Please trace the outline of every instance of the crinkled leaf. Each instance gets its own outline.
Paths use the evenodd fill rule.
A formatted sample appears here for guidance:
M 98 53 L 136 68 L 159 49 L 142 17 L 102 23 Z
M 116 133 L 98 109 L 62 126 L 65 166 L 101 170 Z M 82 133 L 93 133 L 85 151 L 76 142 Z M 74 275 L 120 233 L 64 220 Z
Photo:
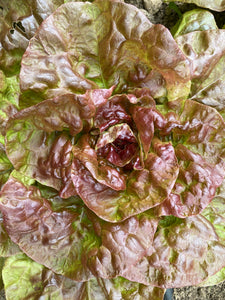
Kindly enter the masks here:
M 195 31 L 201 31 L 213 29 L 218 29 L 217 25 L 214 18 L 214 15 L 210 12 L 206 10 L 200 9 L 193 9 L 195 10 L 188 11 L 184 13 L 182 17 L 175 26 L 171 30 L 173 34 L 174 38 L 176 38 L 180 35 L 182 35 Z
M 191 3 L 193 3 L 199 6 L 199 7 L 203 7 L 208 8 L 212 10 L 218 11 L 222 11 L 225 10 L 225 4 L 223 0 L 191 0 L 178 0 L 178 2 Z M 173 0 L 166 0 L 166 2 L 173 2 Z
M 110 166 L 105 164 L 100 164 L 98 160 L 97 154 L 93 148 L 91 148 L 88 140 L 88 136 L 84 135 L 80 138 L 79 143 L 78 145 L 73 147 L 73 154 L 75 159 L 77 159 L 82 162 L 82 163 L 92 175 L 98 182 L 111 188 L 115 190 L 124 190 L 126 187 L 126 177 L 118 171 L 116 170 L 114 166 Z M 115 129 L 115 127 L 111 127 L 110 129 Z
M 34 34 L 43 19 L 47 17 L 57 6 L 57 0 L 55 1 L 47 0 L 49 1 L 43 1 L 29 0 L 25 2 L 22 0 L 17 0 L 7 1 L 1 0 L 0 2 L 1 10 L 2 14 L 0 20 L 1 35 L 0 42 L 0 67 L 8 74 L 15 74 L 19 72 L 20 66 L 20 62 L 23 54 L 28 45 L 29 40 Z M 64 2 L 60 0 L 58 2 L 58 6 Z
M 62 185 L 62 177 L 65 177 L 66 168 L 70 165 L 72 145 L 68 135 L 74 136 L 87 127 L 95 113 L 95 99 L 101 97 L 106 99 L 111 95 L 111 90 L 99 90 L 88 92 L 84 95 L 80 96 L 73 94 L 68 94 L 54 99 L 48 100 L 17 113 L 9 122 L 7 127 L 6 142 L 6 149 L 8 157 L 16 169 L 28 176 L 35 178 L 44 184 L 60 189 Z M 56 132 L 64 131 L 65 133 L 61 135 Z
M 25 93 L 21 99 L 21 106 L 30 98 L 34 98 L 38 101 L 61 94 L 72 92 L 82 93 L 91 88 L 108 88 L 116 84 L 117 91 L 126 90 L 130 87 L 146 86 L 153 86 L 155 91 L 160 90 L 158 77 L 159 73 L 165 80 L 161 79 L 160 88 L 166 83 L 169 100 L 187 96 L 189 92 L 189 69 L 186 59 L 169 32 L 164 26 L 151 24 L 145 15 L 135 7 L 119 1 L 97 1 L 93 3 L 67 3 L 54 12 L 41 26 L 35 36 L 30 42 L 22 61 L 22 66 L 20 75 L 22 91 Z
M 197 215 L 205 208 L 216 195 L 216 189 L 223 183 L 225 166 L 224 161 L 224 143 L 225 125 L 221 116 L 217 113 L 215 109 L 211 108 L 190 100 L 186 100 L 180 116 L 183 125 L 173 128 L 173 139 L 175 146 L 175 151 L 179 164 L 179 173 L 178 178 L 168 199 L 155 209 L 155 213 L 162 215 L 173 215 L 182 218 L 192 215 Z
M 105 278 L 109 278 L 120 276 L 147 253 L 152 253 L 152 242 L 158 224 L 158 220 L 152 216 L 151 212 L 138 215 L 118 224 L 108 223 L 100 219 L 85 207 L 83 203 L 79 198 L 75 198 L 68 200 L 68 204 L 53 206 L 50 204 L 61 201 L 56 190 L 54 197 L 51 190 L 51 201 L 43 198 L 40 191 L 37 187 L 24 184 L 14 177 L 12 175 L 1 191 L 1 202 L 0 207 L 3 214 L 5 227 L 10 237 L 29 257 L 51 269 L 55 272 L 79 281 L 84 281 L 93 277 L 97 274 Z M 63 200 L 66 204 L 67 199 Z M 43 192 L 47 195 L 46 191 Z
M 43 266 L 33 261 L 25 255 L 21 254 L 7 259 L 6 263 L 3 270 L 3 277 L 5 286 L 6 298 L 18 300 L 26 299 L 38 299 L 36 298 L 46 299 L 65 300 L 74 299 L 76 294 L 76 299 L 85 300 L 89 300 L 93 299 L 104 300 L 109 298 L 113 300 L 119 299 L 124 300 L 148 300 L 146 299 L 158 300 L 163 299 L 164 291 L 163 289 L 152 287 L 129 281 L 121 277 L 109 280 L 92 278 L 87 282 L 76 282 L 60 275 L 54 273 Z
M 161 221 L 153 243 L 154 251 L 152 255 L 144 257 L 135 267 L 131 267 L 128 273 L 123 276 L 130 280 L 134 280 L 138 278 L 139 282 L 158 286 L 166 288 L 187 286 L 188 285 L 197 285 L 223 268 L 225 264 L 225 246 L 224 241 L 220 239 L 217 234 L 215 228 L 212 223 L 199 214 L 198 216 L 190 217 L 182 220 L 172 216 L 166 217 Z
M 217 30 L 196 31 L 177 37 L 176 40 L 179 46 L 190 62 L 191 70 L 191 87 L 190 98 L 197 101 L 216 108 L 224 117 L 225 105 L 224 99 L 225 87 L 224 88 L 225 73 L 224 67 L 225 61 L 225 46 L 224 42 L 225 36 L 225 29 L 219 29 Z
M 155 138 L 152 144 L 152 150 L 148 155 L 146 160 L 144 169 L 131 171 L 126 182 L 126 191 L 116 191 L 102 184 L 92 177 L 91 174 L 81 161 L 75 158 L 73 161 L 71 169 L 71 176 L 75 187 L 78 194 L 89 208 L 94 211 L 97 215 L 106 220 L 112 222 L 120 221 L 138 213 L 145 211 L 159 204 L 165 200 L 170 193 L 176 180 L 178 172 L 178 165 L 174 150 L 170 143 L 162 142 Z

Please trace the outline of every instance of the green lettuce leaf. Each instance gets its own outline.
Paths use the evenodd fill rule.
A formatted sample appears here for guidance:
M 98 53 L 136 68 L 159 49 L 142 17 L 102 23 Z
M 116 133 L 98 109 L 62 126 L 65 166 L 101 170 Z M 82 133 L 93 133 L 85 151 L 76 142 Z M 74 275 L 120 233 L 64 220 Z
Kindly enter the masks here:
M 23 57 L 20 78 L 23 95 L 19 104 L 23 107 L 31 105 L 36 102 L 70 92 L 83 93 L 88 89 L 99 88 L 109 88 L 116 84 L 116 91 L 126 91 L 129 87 L 153 86 L 156 91 L 166 85 L 168 97 L 171 100 L 187 96 L 189 92 L 189 66 L 182 52 L 180 51 L 170 33 L 164 26 L 151 24 L 145 15 L 135 7 L 119 1 L 96 1 L 92 3 L 67 3 L 54 12 L 42 25 L 30 43 Z M 162 77 L 161 84 L 157 78 Z
M 189 3 L 193 3 L 199 6 L 200 7 L 208 8 L 212 10 L 218 11 L 222 11 L 225 10 L 225 4 L 223 0 L 191 0 L 178 0 L 178 2 Z M 173 0 L 164 0 L 167 2 L 173 2 Z
M 94 278 L 86 282 L 77 282 L 62 276 L 54 273 L 43 266 L 33 261 L 24 254 L 20 254 L 7 259 L 3 271 L 3 277 L 7 299 L 23 300 L 24 299 L 52 299 L 59 300 L 74 299 L 74 298 L 82 300 L 92 300 L 96 299 L 101 300 L 109 299 L 114 300 L 118 299 L 125 300 L 149 300 L 147 299 L 158 300 L 163 299 L 164 290 L 159 288 L 148 286 L 133 282 L 131 282 L 121 277 L 112 280 Z
M 184 13 L 182 17 L 172 29 L 171 31 L 173 34 L 174 38 L 176 38 L 180 35 L 182 35 L 195 31 L 201 31 L 214 29 L 218 29 L 217 25 L 215 21 L 214 15 L 210 12 L 206 10 L 200 9 L 193 9 L 195 10 L 188 11 Z

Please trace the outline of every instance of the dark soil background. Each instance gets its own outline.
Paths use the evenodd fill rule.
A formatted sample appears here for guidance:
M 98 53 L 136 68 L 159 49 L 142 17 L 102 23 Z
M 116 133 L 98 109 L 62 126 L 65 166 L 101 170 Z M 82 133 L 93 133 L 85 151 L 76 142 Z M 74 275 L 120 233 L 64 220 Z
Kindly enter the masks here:
M 175 25 L 179 18 L 178 13 L 167 3 L 163 3 L 162 0 L 152 0 L 148 1 L 144 0 L 125 0 L 124 2 L 135 5 L 137 7 L 144 10 L 144 12 L 152 23 L 156 24 L 159 23 L 165 26 L 170 29 Z M 172 300 L 225 300 L 225 281 L 219 285 L 201 288 L 199 287 L 187 287 L 174 289 L 173 294 L 173 298 L 169 297 Z M 225 12 L 217 12 L 211 11 L 215 18 L 218 27 L 222 28 L 225 23 Z M 182 4 L 175 2 L 179 9 L 181 13 L 197 8 L 197 6 L 193 4 Z

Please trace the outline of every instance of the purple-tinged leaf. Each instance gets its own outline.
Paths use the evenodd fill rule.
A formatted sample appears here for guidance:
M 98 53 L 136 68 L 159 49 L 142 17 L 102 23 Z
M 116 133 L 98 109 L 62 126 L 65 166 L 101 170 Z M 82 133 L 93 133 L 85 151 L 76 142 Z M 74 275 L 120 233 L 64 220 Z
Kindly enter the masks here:
M 131 87 L 141 87 L 145 86 L 152 87 L 154 95 L 160 96 L 162 90 L 167 89 L 168 99 L 173 100 L 187 96 L 189 92 L 189 67 L 186 58 L 178 47 L 168 29 L 161 25 L 153 25 L 142 12 L 133 6 L 119 1 L 96 1 L 92 3 L 71 2 L 63 5 L 44 21 L 36 34 L 31 40 L 23 58 L 20 76 L 21 82 L 21 88 L 24 94 L 21 100 L 21 106 L 29 94 L 38 101 L 70 92 L 83 93 L 88 89 L 99 88 L 108 88 L 115 85 L 117 91 L 124 91 Z M 163 78 L 158 80 L 159 75 Z
M 16 179 L 14 175 L 18 177 L 21 175 L 15 172 L 1 190 L 1 201 L 0 206 L 3 216 L 5 227 L 11 239 L 30 257 L 37 262 L 42 264 L 51 269 L 57 273 L 79 281 L 85 281 L 93 277 L 96 273 L 102 277 L 109 278 L 120 276 L 132 265 L 136 263 L 148 253 L 152 253 L 152 242 L 157 227 L 158 221 L 150 212 L 134 216 L 118 224 L 108 223 L 100 219 L 89 210 L 78 197 L 64 200 L 60 199 L 57 192 L 43 190 L 44 194 L 50 196 L 49 201 L 41 195 L 42 188 L 39 189 L 35 186 L 28 185 Z
M 93 117 L 96 109 L 95 104 L 98 100 L 102 101 L 111 95 L 112 90 L 106 90 L 88 91 L 83 95 L 67 94 L 50 100 L 46 100 L 41 103 L 21 111 L 16 114 L 10 120 L 7 125 L 6 144 L 6 151 L 9 158 L 15 168 L 21 172 L 38 180 L 42 183 L 58 189 L 62 189 L 62 177 L 67 176 L 68 168 L 71 162 L 72 148 L 71 142 L 67 134 L 60 135 L 58 132 L 63 131 L 67 131 L 71 136 L 75 136 L 83 130 L 87 130 L 90 126 L 91 120 Z
M 128 273 L 123 276 L 130 280 L 134 281 L 138 278 L 139 282 L 165 288 L 188 286 L 189 285 L 197 285 L 223 268 L 225 264 L 225 244 L 218 236 L 213 225 L 207 219 L 200 215 L 181 220 L 172 216 L 164 218 L 155 236 L 153 244 L 154 252 L 152 255 L 144 257 L 135 267 L 131 267 Z
M 153 141 L 152 151 L 148 156 L 146 160 L 144 169 L 131 171 L 127 179 L 125 191 L 116 191 L 102 184 L 92 177 L 92 175 L 80 160 L 74 158 L 71 170 L 71 175 L 74 185 L 78 194 L 89 208 L 95 212 L 101 218 L 111 222 L 115 222 L 123 220 L 131 216 L 142 212 L 160 204 L 162 202 L 168 197 L 175 183 L 179 171 L 177 161 L 173 147 L 170 143 L 164 143 L 159 140 L 155 139 Z

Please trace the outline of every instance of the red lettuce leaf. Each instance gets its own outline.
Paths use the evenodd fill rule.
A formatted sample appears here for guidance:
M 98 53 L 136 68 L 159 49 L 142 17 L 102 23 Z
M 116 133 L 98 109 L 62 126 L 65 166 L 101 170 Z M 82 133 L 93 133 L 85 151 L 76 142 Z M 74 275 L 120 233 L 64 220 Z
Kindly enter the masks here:
M 15 171 L 1 191 L 1 200 L 0 207 L 3 215 L 5 227 L 11 239 L 30 257 L 37 262 L 42 264 L 51 269 L 57 273 L 79 281 L 85 281 L 93 277 L 97 272 L 101 277 L 108 278 L 120 276 L 145 255 L 152 252 L 152 242 L 158 224 L 158 220 L 152 216 L 151 212 L 138 215 L 118 224 L 107 223 L 100 219 L 84 206 L 83 202 L 78 198 L 61 200 L 57 192 L 49 192 L 44 189 L 44 194 L 52 198 L 48 200 L 41 195 L 42 188 L 38 188 L 34 186 L 27 185 L 15 178 Z M 21 175 L 16 173 L 18 178 Z
M 108 88 L 116 84 L 116 91 L 123 91 L 131 87 L 152 86 L 155 92 L 166 84 L 168 92 L 168 97 L 172 100 L 182 97 L 187 97 L 189 90 L 189 67 L 185 57 L 176 44 L 168 29 L 161 25 L 153 25 L 142 12 L 133 6 L 117 1 L 96 1 L 92 3 L 67 3 L 59 8 L 48 18 L 43 22 L 35 36 L 31 40 L 23 57 L 20 76 L 22 90 L 24 94 L 21 100 L 21 106 L 29 105 L 27 100 L 30 96 L 38 102 L 44 99 L 70 92 L 82 93 L 89 89 L 98 88 Z M 162 77 L 159 88 L 158 76 Z
M 41 103 L 19 112 L 8 122 L 6 138 L 6 151 L 9 158 L 15 168 L 26 175 L 37 179 L 42 183 L 58 189 L 62 189 L 62 179 L 67 171 L 66 168 L 70 166 L 72 145 L 68 135 L 73 136 L 88 128 L 96 109 L 95 102 L 100 99 L 109 97 L 112 90 L 98 90 L 96 91 L 89 91 L 83 95 L 69 94 L 45 101 Z M 59 132 L 63 130 L 69 132 L 60 136 Z
M 217 235 L 214 225 L 201 215 L 198 215 L 181 220 L 174 217 L 166 217 L 161 222 L 153 242 L 154 251 L 152 255 L 144 257 L 135 267 L 131 267 L 128 273 L 122 275 L 132 281 L 136 278 L 144 284 L 149 284 L 166 288 L 179 287 L 198 284 L 214 274 L 224 267 L 225 263 L 225 245 L 224 240 Z
M 145 162 L 145 168 L 141 170 L 134 170 L 130 172 L 126 182 L 126 191 L 117 191 L 110 188 L 94 179 L 91 174 L 82 162 L 75 158 L 73 161 L 71 169 L 71 178 L 78 194 L 89 208 L 95 212 L 101 218 L 111 222 L 115 222 L 123 220 L 131 216 L 149 209 L 163 202 L 169 195 L 175 183 L 178 173 L 178 166 L 173 147 L 170 143 L 164 143 L 154 138 L 151 154 L 150 152 Z
M 25 1 L 21 0 L 15 0 L 7 1 L 1 0 L 0 3 L 1 8 L 0 25 L 1 32 L 0 43 L 0 67 L 7 75 L 13 75 L 18 73 L 20 68 L 20 64 L 22 56 L 26 49 L 28 45 L 30 38 L 32 38 L 42 21 L 48 17 L 57 7 L 64 3 L 64 0 L 29 0 Z

